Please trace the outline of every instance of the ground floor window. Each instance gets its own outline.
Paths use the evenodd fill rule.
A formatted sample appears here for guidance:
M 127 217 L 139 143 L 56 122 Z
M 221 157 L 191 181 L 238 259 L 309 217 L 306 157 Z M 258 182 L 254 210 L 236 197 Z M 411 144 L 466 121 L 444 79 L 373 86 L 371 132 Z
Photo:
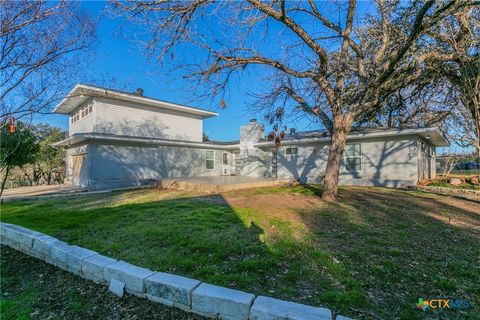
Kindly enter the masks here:
M 361 171 L 362 167 L 362 165 L 361 144 L 350 144 L 346 145 L 345 157 L 346 161 L 346 169 L 349 171 Z
M 298 151 L 298 148 L 296 147 L 289 147 L 287 148 L 286 149 L 286 155 L 297 155 Z
M 215 161 L 214 159 L 215 153 L 213 150 L 209 150 L 207 151 L 206 152 L 206 169 L 213 170 L 215 167 Z

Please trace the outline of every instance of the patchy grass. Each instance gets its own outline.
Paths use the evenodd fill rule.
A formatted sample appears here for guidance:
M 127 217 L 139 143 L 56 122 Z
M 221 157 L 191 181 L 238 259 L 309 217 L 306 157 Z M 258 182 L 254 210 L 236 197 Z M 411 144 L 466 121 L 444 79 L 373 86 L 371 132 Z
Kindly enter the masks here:
M 409 319 L 429 317 L 439 319 L 479 319 L 480 269 L 478 262 L 480 254 L 480 204 L 444 196 L 389 189 L 350 187 L 341 189 L 336 203 L 325 203 L 320 200 L 321 188 L 313 185 L 281 188 L 265 188 L 231 192 L 216 196 L 208 196 L 158 190 L 144 190 L 62 200 L 58 199 L 33 202 L 28 201 L 7 203 L 2 206 L 2 221 L 15 223 L 47 233 L 66 241 L 92 249 L 104 254 L 155 270 L 180 274 L 216 284 L 307 304 L 328 306 L 335 312 L 361 319 Z M 471 306 L 465 310 L 444 309 L 421 311 L 415 307 L 419 298 L 427 299 L 444 298 L 467 299 Z
M 456 189 L 465 189 L 476 190 L 480 190 L 480 186 L 468 183 L 464 183 L 460 185 L 456 186 L 451 185 L 448 181 L 433 181 L 429 183 L 428 186 L 440 187 Z
M 143 319 L 200 320 L 202 317 L 186 313 L 178 309 L 168 307 L 129 295 L 119 299 L 109 292 L 107 288 L 82 279 L 38 260 L 1 245 L 0 267 L 1 273 L 0 308 L 1 319 L 86 319 Z

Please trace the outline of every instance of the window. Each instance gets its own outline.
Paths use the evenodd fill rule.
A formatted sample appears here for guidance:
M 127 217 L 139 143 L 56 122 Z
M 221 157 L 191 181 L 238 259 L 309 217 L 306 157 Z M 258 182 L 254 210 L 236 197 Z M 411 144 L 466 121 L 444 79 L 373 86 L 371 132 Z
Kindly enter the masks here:
M 223 153 L 223 165 L 228 165 L 228 153 Z
M 346 144 L 345 159 L 346 169 L 349 171 L 361 171 L 362 166 L 361 145 L 362 144 L 348 144 L 347 146 Z
M 286 155 L 297 155 L 298 151 L 298 148 L 296 147 L 288 147 L 290 148 L 286 148 Z
M 92 113 L 93 109 L 93 104 L 90 104 L 88 107 L 88 112 L 91 113 Z
M 206 169 L 211 170 L 213 170 L 215 167 L 215 158 L 214 160 L 215 152 L 212 150 L 208 150 L 210 151 L 206 151 Z

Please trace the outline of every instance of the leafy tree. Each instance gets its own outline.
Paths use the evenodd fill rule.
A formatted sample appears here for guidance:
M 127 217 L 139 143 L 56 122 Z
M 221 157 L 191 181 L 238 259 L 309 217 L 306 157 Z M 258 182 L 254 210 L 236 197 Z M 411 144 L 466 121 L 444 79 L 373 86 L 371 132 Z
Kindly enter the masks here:
M 3 124 L 0 134 L 0 169 L 3 174 L 3 180 L 1 184 L 0 195 L 2 195 L 4 188 L 10 169 L 16 166 L 21 166 L 33 162 L 39 150 L 39 146 L 36 138 L 30 126 L 22 122 L 18 122 L 15 130 L 12 134 L 9 129 L 7 124 Z
M 39 145 L 39 150 L 38 155 L 33 163 L 33 177 L 28 179 L 38 184 L 40 178 L 43 178 L 47 184 L 51 184 L 52 174 L 52 170 L 56 168 L 65 166 L 65 150 L 63 149 L 53 147 L 50 145 L 67 137 L 67 133 L 58 127 L 53 127 L 47 124 L 38 124 L 33 129 Z M 29 176 L 25 171 L 25 176 Z
M 340 164 L 348 135 L 353 125 L 366 114 L 382 109 L 385 101 L 391 94 L 413 83 L 420 77 L 425 66 L 418 53 L 431 39 L 428 33 L 440 21 L 474 2 L 453 0 L 435 1 L 376 1 L 372 3 L 373 13 L 362 13 L 356 0 L 327 2 L 307 1 L 211 1 L 198 0 L 189 2 L 179 1 L 129 2 L 113 1 L 113 8 L 125 15 L 144 32 L 139 38 L 145 41 L 145 49 L 157 62 L 184 69 L 191 86 L 196 84 L 201 95 L 219 98 L 221 107 L 225 106 L 225 91 L 233 79 L 242 79 L 241 75 L 251 70 L 264 72 L 260 78 L 263 92 L 258 93 L 258 108 L 274 121 L 294 112 L 310 117 L 319 122 L 329 131 L 331 137 L 328 160 L 325 171 L 323 199 L 334 200 L 337 190 Z M 200 52 L 192 58 L 188 47 L 193 47 Z M 190 57 L 177 56 L 183 52 L 188 52 Z

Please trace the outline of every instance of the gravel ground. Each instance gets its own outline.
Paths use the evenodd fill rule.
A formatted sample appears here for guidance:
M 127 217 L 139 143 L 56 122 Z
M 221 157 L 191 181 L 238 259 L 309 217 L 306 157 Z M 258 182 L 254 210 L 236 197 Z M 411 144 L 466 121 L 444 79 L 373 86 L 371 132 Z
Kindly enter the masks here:
M 57 268 L 5 246 L 1 246 L 0 267 L 1 288 L 0 293 L 0 319 L 7 319 L 168 319 L 183 320 L 204 319 L 204 318 L 127 294 L 121 300 L 111 294 L 106 286 L 98 285 Z

